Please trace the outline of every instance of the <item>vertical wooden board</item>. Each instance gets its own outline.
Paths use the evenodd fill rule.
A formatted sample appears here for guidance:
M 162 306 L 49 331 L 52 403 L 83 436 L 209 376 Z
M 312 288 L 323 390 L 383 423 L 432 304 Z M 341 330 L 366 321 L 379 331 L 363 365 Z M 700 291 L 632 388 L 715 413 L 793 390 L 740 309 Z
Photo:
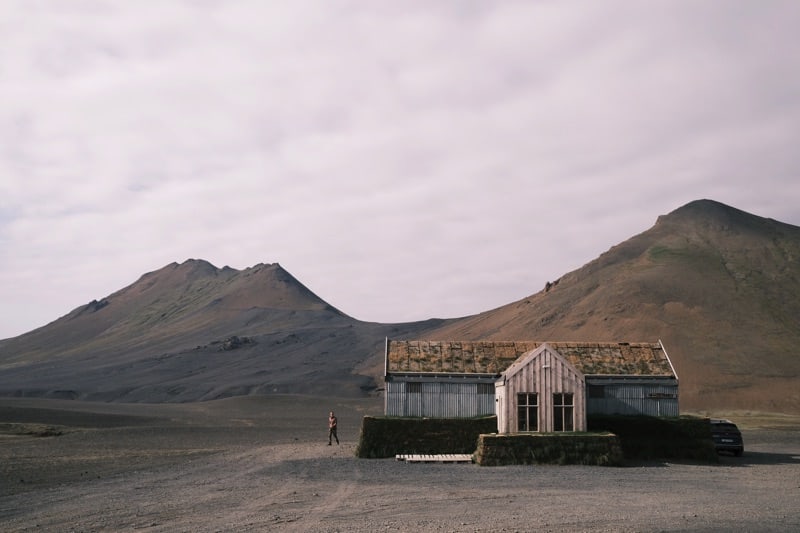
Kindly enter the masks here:
M 551 371 L 549 367 L 549 350 L 544 350 L 539 357 L 541 364 L 541 371 L 539 391 L 539 405 L 540 431 L 551 431 L 552 427 L 551 410 L 547 407 L 551 404 L 548 399 L 552 397 L 552 389 L 550 381 L 551 377 Z
M 562 392 L 565 384 L 564 366 L 560 360 L 551 354 L 551 367 L 553 370 L 553 392 Z
M 495 401 L 496 409 L 496 413 L 499 433 L 506 433 L 510 432 L 508 425 L 509 419 L 506 404 L 507 391 L 505 390 L 505 386 L 501 385 L 496 387 L 496 397 Z

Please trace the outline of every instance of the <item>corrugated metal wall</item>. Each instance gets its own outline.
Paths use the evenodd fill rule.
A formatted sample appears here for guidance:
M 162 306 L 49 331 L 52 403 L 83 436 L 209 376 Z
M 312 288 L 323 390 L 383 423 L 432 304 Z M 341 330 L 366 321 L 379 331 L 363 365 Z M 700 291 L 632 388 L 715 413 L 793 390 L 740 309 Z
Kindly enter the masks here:
M 641 382 L 635 383 L 605 382 L 593 377 L 589 384 L 589 394 L 587 400 L 587 413 L 592 414 L 611 414 L 660 416 L 675 417 L 679 416 L 678 389 L 677 381 L 673 383 L 651 383 Z
M 405 381 L 396 379 L 386 383 L 385 415 L 396 416 L 462 418 L 489 415 L 495 415 L 495 402 L 494 385 L 490 383 L 431 381 Z

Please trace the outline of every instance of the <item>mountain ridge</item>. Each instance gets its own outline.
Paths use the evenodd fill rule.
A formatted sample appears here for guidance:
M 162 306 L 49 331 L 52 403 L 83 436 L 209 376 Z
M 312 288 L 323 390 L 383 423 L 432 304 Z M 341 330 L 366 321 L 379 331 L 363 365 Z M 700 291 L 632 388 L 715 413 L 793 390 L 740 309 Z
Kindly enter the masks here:
M 78 307 L 49 324 L 14 338 L 0 341 L 0 395 L 59 397 L 89 400 L 143 402 L 190 401 L 256 393 L 323 391 L 348 396 L 368 393 L 376 388 L 373 368 L 367 376 L 359 371 L 367 354 L 376 354 L 387 335 L 410 334 L 433 322 L 387 325 L 358 322 L 321 299 L 278 264 L 259 264 L 242 270 L 219 268 L 204 260 L 189 259 L 181 263 L 172 263 L 139 277 L 135 282 L 103 298 Z
M 707 200 L 693 202 L 657 219 L 655 226 L 613 247 L 594 260 L 552 282 L 536 294 L 430 332 L 431 337 L 460 338 L 467 340 L 521 338 L 533 331 L 539 340 L 604 341 L 662 339 L 682 378 L 681 393 L 683 406 L 694 409 L 707 407 L 800 410 L 800 393 L 797 386 L 800 375 L 800 324 L 792 318 L 800 315 L 800 228 L 756 216 Z M 782 396 L 776 400 L 761 399 L 760 387 L 768 386 Z
M 277 263 L 261 263 L 245 269 L 219 268 L 204 260 L 191 259 L 144 274 L 133 284 L 75 309 L 54 322 L 13 339 L 0 340 L 0 395 L 51 395 L 111 401 L 188 401 L 240 394 L 325 391 L 346 395 L 371 394 L 381 389 L 384 337 L 438 340 L 663 341 L 680 377 L 682 409 L 743 409 L 800 412 L 800 321 L 800 228 L 754 215 L 712 200 L 697 200 L 656 218 L 655 224 L 525 298 L 491 310 L 465 317 L 395 324 L 359 322 L 325 302 Z

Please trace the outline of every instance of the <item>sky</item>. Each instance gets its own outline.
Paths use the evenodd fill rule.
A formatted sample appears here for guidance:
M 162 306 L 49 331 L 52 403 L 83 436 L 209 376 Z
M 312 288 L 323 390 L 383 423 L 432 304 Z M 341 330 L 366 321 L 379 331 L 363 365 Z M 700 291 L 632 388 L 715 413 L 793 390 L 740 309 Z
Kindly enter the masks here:
M 170 0 L 0 0 L 0 339 L 21 335 L 135 282 L 142 274 L 192 258 L 242 270 L 260 263 L 278 263 L 329 304 L 359 320 L 388 323 L 472 315 L 524 298 L 654 224 L 657 217 L 699 198 L 713 199 L 760 216 L 800 226 L 800 2 L 749 0 L 590 1 Z

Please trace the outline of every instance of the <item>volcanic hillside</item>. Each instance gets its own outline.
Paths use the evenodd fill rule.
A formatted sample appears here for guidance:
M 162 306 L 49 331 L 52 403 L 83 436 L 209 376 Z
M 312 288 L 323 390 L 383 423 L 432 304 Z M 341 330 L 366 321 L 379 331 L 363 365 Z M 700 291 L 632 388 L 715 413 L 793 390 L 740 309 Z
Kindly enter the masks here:
M 0 341 L 0 395 L 43 396 L 118 401 L 189 401 L 245 394 L 283 392 L 349 396 L 368 394 L 381 387 L 384 337 L 439 340 L 663 341 L 680 378 L 681 410 L 746 410 L 800 413 L 800 228 L 749 214 L 713 201 L 701 199 L 659 218 L 652 228 L 616 246 L 579 269 L 548 283 L 543 290 L 519 301 L 470 317 L 403 324 L 381 324 L 360 322 L 329 306 L 277 264 L 261 264 L 241 271 L 196 260 L 170 264 L 115 293 L 82 306 L 50 324 L 16 338 Z
M 48 325 L 18 337 L 0 341 L 0 394 L 143 402 L 188 401 L 254 393 L 291 392 L 354 396 L 376 389 L 374 356 L 381 352 L 385 336 L 414 335 L 443 321 L 390 325 L 359 322 L 325 303 L 278 264 L 260 264 L 242 271 L 226 267 L 219 269 L 203 260 L 189 260 L 181 264 L 174 263 L 147 274 L 128 287 L 80 307 Z M 366 359 L 372 364 L 361 369 Z
M 800 228 L 759 217 L 713 201 L 700 199 L 659 218 L 650 229 L 614 247 L 581 268 L 548 283 L 542 291 L 514 303 L 449 324 L 430 333 L 429 339 L 500 340 L 522 339 L 574 341 L 654 341 L 661 339 L 676 368 L 680 382 L 681 410 L 724 409 L 800 412 Z

